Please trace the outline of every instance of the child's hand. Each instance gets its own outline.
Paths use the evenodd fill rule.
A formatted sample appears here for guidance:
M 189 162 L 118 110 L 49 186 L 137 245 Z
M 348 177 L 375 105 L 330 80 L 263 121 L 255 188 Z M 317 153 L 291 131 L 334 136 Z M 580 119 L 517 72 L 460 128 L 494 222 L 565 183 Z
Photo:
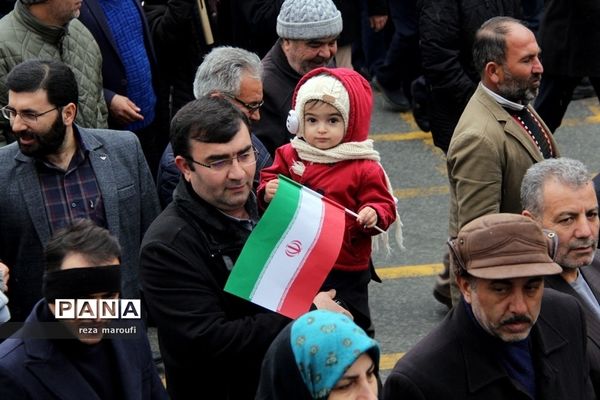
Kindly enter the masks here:
M 378 220 L 377 212 L 371 207 L 367 206 L 359 211 L 357 219 L 357 223 L 365 228 L 371 228 L 375 226 Z
M 279 182 L 278 179 L 274 179 L 266 183 L 265 190 L 264 199 L 266 203 L 270 203 L 276 192 L 277 191 Z

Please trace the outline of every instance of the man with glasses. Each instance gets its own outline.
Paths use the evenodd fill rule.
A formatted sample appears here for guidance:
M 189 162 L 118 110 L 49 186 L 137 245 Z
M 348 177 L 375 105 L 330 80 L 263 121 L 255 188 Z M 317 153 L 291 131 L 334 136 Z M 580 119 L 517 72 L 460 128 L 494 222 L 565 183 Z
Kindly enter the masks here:
M 12 321 L 23 321 L 42 295 L 43 249 L 52 234 L 78 218 L 89 219 L 118 237 L 123 248 L 121 292 L 124 297 L 135 298 L 139 296 L 138 276 L 139 247 L 144 232 L 158 213 L 158 202 L 152 178 L 137 139 L 131 132 L 87 129 L 74 124 L 78 110 L 78 86 L 74 74 L 68 66 L 58 61 L 30 60 L 16 66 L 7 76 L 8 104 L 2 108 L 2 114 L 8 121 L 17 141 L 0 149 L 0 258 L 10 269 L 10 279 L 7 284 Z
M 210 52 L 198 68 L 194 82 L 194 97 L 199 98 L 206 95 L 220 96 L 229 100 L 244 113 L 251 123 L 257 122 L 261 117 L 260 109 L 263 104 L 262 77 L 262 66 L 257 55 L 244 49 L 233 47 L 217 47 Z M 163 208 L 172 201 L 172 193 L 179 181 L 180 173 L 176 166 L 171 143 L 166 147 L 160 162 L 157 178 L 158 193 Z M 251 133 L 252 146 L 257 150 L 256 170 L 253 180 L 253 189 L 258 188 L 260 171 L 265 167 L 271 165 L 272 159 L 268 152 L 259 139 Z
M 252 145 L 247 118 L 236 106 L 221 96 L 204 96 L 185 105 L 175 116 L 171 124 L 171 142 L 175 156 L 175 162 L 183 177 L 178 184 L 173 200 L 151 225 L 144 237 L 141 252 L 140 275 L 149 313 L 157 325 L 161 353 L 164 359 L 168 392 L 173 400 L 186 399 L 201 388 L 201 397 L 208 399 L 253 399 L 257 387 L 261 362 L 268 347 L 277 334 L 291 320 L 223 291 L 228 276 L 258 218 L 256 198 L 251 188 L 256 166 L 256 152 Z M 318 308 L 345 311 L 332 300 L 335 292 L 318 293 L 313 302 Z

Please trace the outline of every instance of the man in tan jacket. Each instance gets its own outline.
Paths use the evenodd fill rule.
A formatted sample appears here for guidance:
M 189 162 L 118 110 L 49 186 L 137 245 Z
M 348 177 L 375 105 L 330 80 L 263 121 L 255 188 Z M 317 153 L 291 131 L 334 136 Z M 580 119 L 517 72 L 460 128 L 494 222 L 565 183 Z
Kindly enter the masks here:
M 453 134 L 447 157 L 447 165 L 450 187 L 449 235 L 454 238 L 463 225 L 480 216 L 499 212 L 520 213 L 522 209 L 520 201 L 520 185 L 525 172 L 531 165 L 544 159 L 558 157 L 558 150 L 550 131 L 529 103 L 537 94 L 543 70 L 539 57 L 540 50 L 533 33 L 518 21 L 509 17 L 495 17 L 485 22 L 476 34 L 473 50 L 474 65 L 481 73 L 481 81 L 466 107 Z M 439 280 L 434 291 L 439 300 L 444 287 Z M 458 292 L 453 292 L 453 303 L 458 299 Z

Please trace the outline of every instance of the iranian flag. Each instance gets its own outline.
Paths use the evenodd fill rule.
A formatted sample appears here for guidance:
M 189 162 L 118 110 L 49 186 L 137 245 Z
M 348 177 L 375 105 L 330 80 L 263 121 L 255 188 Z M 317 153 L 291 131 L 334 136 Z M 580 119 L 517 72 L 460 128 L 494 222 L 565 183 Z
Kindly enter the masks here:
M 279 174 L 279 184 L 276 194 L 247 241 L 231 273 L 224 290 L 254 303 L 292 318 L 296 318 L 309 310 L 313 299 L 327 276 L 339 254 L 343 238 L 345 221 L 344 208 L 313 191 Z

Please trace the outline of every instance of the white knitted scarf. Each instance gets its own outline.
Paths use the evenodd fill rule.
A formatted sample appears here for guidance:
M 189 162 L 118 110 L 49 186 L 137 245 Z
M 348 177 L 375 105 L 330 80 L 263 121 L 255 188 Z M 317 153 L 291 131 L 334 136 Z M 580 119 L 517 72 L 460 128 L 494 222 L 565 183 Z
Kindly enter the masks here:
M 380 163 L 380 156 L 373 146 L 373 140 L 369 139 L 361 142 L 348 142 L 342 143 L 330 149 L 325 150 L 319 149 L 306 143 L 303 139 L 296 137 L 291 141 L 292 147 L 296 150 L 301 160 L 294 161 L 292 168 L 293 172 L 302 176 L 305 168 L 304 161 L 326 164 L 330 164 L 346 160 L 354 160 L 363 159 L 376 161 L 380 165 L 385 177 L 388 190 L 394 199 L 396 204 L 398 200 L 394 195 L 391 183 L 387 174 Z M 404 250 L 403 240 L 402 221 L 396 207 L 395 238 L 400 249 Z M 390 254 L 389 239 L 386 231 L 381 236 L 382 243 L 388 254 Z M 373 243 L 373 248 L 377 251 L 379 247 L 379 243 L 376 239 Z

